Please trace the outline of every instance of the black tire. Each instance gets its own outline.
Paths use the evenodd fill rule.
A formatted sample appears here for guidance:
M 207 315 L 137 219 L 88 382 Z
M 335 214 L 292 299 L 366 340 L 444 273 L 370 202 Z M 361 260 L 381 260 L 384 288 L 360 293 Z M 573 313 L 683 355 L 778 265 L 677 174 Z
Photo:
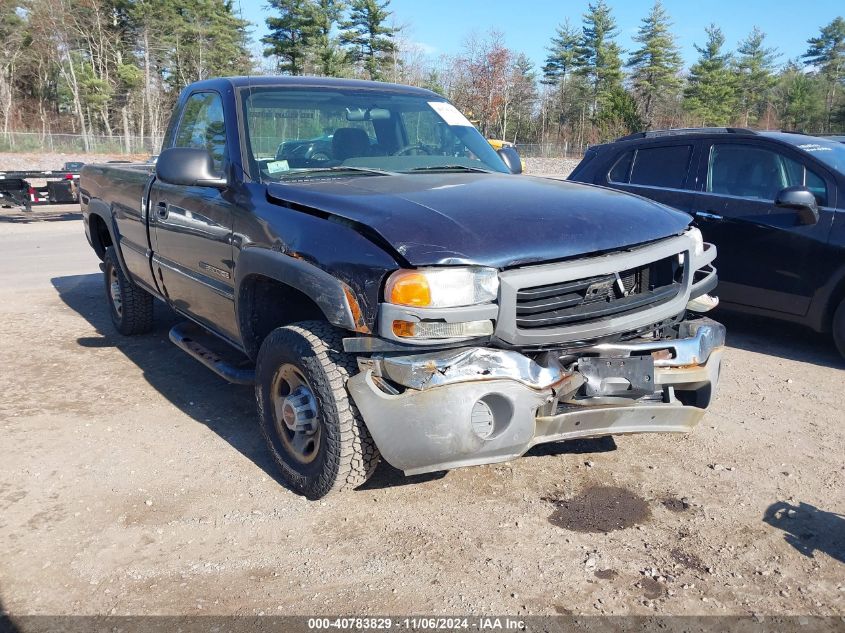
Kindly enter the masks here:
M 255 389 L 261 431 L 288 487 L 310 499 L 318 499 L 333 492 L 353 489 L 363 484 L 372 475 L 379 461 L 379 453 L 359 413 L 345 387 L 346 379 L 358 370 L 355 357 L 342 352 L 342 333 L 327 323 L 319 321 L 306 321 L 274 329 L 262 343 L 257 359 Z M 290 395 L 291 383 L 284 378 L 286 372 L 295 374 L 293 379 L 317 408 L 309 417 L 309 431 L 299 432 L 300 445 L 303 437 L 311 449 L 298 452 L 295 447 L 297 431 L 290 429 L 286 395 Z
M 136 285 L 125 276 L 118 262 L 114 247 L 110 246 L 106 248 L 103 268 L 104 272 L 105 292 L 112 322 L 117 330 L 122 334 L 127 336 L 147 333 L 151 331 L 153 326 L 153 296 Z
M 835 344 L 840 354 L 845 358 L 845 298 L 840 303 L 834 314 L 832 324 L 832 332 Z

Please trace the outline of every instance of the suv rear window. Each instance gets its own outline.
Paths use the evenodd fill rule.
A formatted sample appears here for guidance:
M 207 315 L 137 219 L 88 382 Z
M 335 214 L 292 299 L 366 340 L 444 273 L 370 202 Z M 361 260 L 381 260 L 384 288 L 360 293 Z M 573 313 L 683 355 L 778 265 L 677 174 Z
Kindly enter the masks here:
M 680 145 L 638 149 L 635 154 L 633 167 L 630 178 L 630 184 L 634 184 L 659 187 L 682 188 L 688 169 L 689 161 L 692 151 L 692 145 Z
M 609 181 L 613 183 L 628 183 L 631 165 L 633 158 L 633 151 L 628 151 L 619 158 L 611 169 L 608 175 Z

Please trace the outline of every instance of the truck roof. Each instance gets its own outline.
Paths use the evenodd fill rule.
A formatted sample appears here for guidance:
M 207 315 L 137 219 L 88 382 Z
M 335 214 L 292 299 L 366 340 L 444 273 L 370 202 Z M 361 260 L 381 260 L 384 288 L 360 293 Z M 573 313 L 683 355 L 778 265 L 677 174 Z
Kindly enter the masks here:
M 365 80 L 325 77 L 303 76 L 236 76 L 204 80 L 191 84 L 189 88 L 215 88 L 284 87 L 357 89 L 364 89 L 388 91 L 412 95 L 442 97 L 431 91 L 426 89 L 405 85 Z

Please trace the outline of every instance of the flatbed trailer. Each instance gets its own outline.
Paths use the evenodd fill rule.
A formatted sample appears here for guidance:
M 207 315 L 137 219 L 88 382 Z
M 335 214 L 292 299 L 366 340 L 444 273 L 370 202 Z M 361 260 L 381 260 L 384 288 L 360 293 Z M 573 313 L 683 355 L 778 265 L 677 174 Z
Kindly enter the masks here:
M 78 184 L 79 174 L 62 170 L 30 171 L 0 171 L 0 206 L 19 206 L 29 211 L 34 204 L 71 203 L 78 201 Z M 29 180 L 44 180 L 48 182 L 45 186 L 33 187 Z

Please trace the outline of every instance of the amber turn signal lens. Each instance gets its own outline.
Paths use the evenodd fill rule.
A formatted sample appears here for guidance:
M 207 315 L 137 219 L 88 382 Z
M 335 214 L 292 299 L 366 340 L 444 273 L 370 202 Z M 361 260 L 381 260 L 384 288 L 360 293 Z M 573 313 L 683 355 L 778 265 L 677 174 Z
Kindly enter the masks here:
M 431 305 L 431 290 L 427 279 L 424 274 L 413 272 L 408 272 L 393 279 L 390 291 L 389 302 L 393 304 L 411 306 L 416 306 L 423 307 Z
M 393 332 L 395 336 L 406 338 L 415 337 L 415 323 L 404 321 L 397 321 L 399 320 L 393 322 Z

